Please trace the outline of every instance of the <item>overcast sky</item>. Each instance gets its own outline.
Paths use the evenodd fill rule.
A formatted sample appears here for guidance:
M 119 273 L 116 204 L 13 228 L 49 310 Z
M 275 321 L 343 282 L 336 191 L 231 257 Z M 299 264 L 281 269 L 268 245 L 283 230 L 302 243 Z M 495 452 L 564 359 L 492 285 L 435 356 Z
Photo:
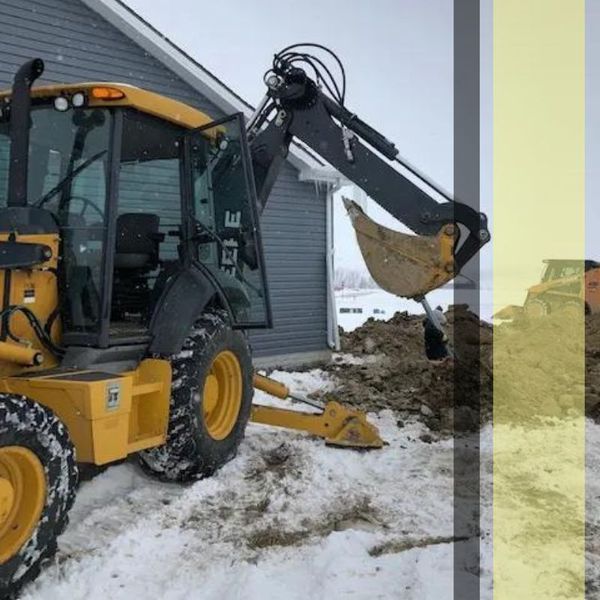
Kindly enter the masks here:
M 453 183 L 453 0 L 375 0 L 360 2 L 345 0 L 304 0 L 301 5 L 295 0 L 230 0 L 219 2 L 199 2 L 195 0 L 177 0 L 177 10 L 165 0 L 125 0 L 130 6 L 254 105 L 264 96 L 263 75 L 276 51 L 292 43 L 314 41 L 333 47 L 345 64 L 348 75 L 348 104 L 350 108 L 396 143 L 402 155 L 451 192 Z M 600 34 L 600 0 L 588 0 L 587 66 L 588 138 L 587 146 L 588 254 L 600 258 L 600 249 L 595 232 L 600 219 L 592 201 L 600 192 L 600 150 L 595 142 L 600 134 L 600 76 Z M 482 120 L 481 153 L 482 172 L 481 205 L 492 221 L 492 45 L 491 0 L 482 0 Z M 349 223 L 339 201 L 336 212 L 336 265 L 357 266 L 363 264 Z M 492 252 L 490 243 L 482 254 L 482 287 L 490 288 Z M 370 203 L 369 214 L 390 227 L 395 223 Z
M 371 2 L 352 2 L 352 10 L 348 10 L 348 3 L 341 0 L 305 0 L 300 7 L 296 0 L 230 0 L 226 2 L 199 2 L 195 0 L 179 0 L 176 12 L 169 3 L 156 0 L 126 0 L 130 6 L 201 63 L 253 104 L 257 104 L 266 91 L 261 77 L 271 63 L 274 53 L 290 44 L 309 41 L 322 43 L 334 49 L 345 64 L 348 77 L 348 107 L 396 143 L 402 155 L 447 189 L 452 189 L 453 159 L 453 71 L 452 0 L 430 0 L 423 2 L 400 0 L 375 0 Z M 363 263 L 348 219 L 339 200 L 336 204 L 336 264 L 340 266 L 357 266 Z M 393 227 L 395 222 L 384 215 L 373 206 L 369 206 L 369 214 Z

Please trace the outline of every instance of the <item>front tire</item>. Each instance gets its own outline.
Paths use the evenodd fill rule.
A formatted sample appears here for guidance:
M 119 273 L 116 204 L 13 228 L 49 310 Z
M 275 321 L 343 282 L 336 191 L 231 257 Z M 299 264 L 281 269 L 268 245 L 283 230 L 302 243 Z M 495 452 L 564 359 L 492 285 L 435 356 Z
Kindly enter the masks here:
M 44 561 L 53 556 L 57 548 L 56 540 L 68 523 L 68 513 L 74 501 L 78 479 L 75 451 L 65 427 L 52 411 L 24 397 L 0 394 L 0 598 L 13 598 L 22 586 L 36 577 Z
M 538 299 L 531 300 L 526 303 L 524 309 L 525 314 L 528 318 L 533 319 L 538 319 L 546 317 L 550 314 L 550 307 L 549 303 L 542 299 Z
M 241 332 L 232 330 L 226 311 L 212 311 L 204 314 L 195 324 L 180 353 L 171 358 L 173 373 L 168 434 L 166 443 L 160 447 L 141 452 L 140 459 L 142 466 L 146 471 L 162 480 L 184 482 L 209 476 L 234 457 L 243 438 L 250 415 L 253 395 L 253 372 L 251 354 L 246 338 Z

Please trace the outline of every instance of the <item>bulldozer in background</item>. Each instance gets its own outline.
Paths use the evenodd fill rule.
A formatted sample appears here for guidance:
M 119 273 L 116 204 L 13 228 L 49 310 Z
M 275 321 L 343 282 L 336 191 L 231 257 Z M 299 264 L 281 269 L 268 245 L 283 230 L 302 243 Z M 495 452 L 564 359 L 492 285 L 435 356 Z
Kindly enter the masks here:
M 356 205 L 347 205 L 369 268 L 379 282 L 394 293 L 418 298 L 451 280 L 489 238 L 485 216 L 458 202 L 434 200 L 442 193 L 421 177 L 429 193 L 390 164 L 399 154 L 394 145 L 344 107 L 345 100 L 317 69 L 315 82 L 299 64 L 317 65 L 294 45 L 278 54 L 265 80 L 269 92 L 247 125 L 241 113 L 214 122 L 208 115 L 179 102 L 129 85 L 103 82 L 32 87 L 45 68 L 40 58 L 25 63 L 16 74 L 12 89 L 0 95 L 0 479 L 0 598 L 14 595 L 56 551 L 57 537 L 65 528 L 78 483 L 78 464 L 106 465 L 136 454 L 145 472 L 167 481 L 188 481 L 210 475 L 235 455 L 249 421 L 307 431 L 339 447 L 379 448 L 383 441 L 364 415 L 333 401 L 325 406 L 305 398 L 319 413 L 311 414 L 252 404 L 254 387 L 283 398 L 292 396 L 286 387 L 254 372 L 246 331 L 273 325 L 258 221 L 293 139 L 301 140 L 360 187 L 417 235 L 404 235 L 375 225 Z
M 534 285 L 528 289 L 526 299 L 522 306 L 511 305 L 504 308 L 494 314 L 494 320 L 513 320 L 518 317 L 539 318 L 558 313 L 565 315 L 571 314 L 575 316 L 581 314 L 582 308 L 586 315 L 593 314 L 600 312 L 600 263 L 591 260 L 545 259 L 540 282 Z

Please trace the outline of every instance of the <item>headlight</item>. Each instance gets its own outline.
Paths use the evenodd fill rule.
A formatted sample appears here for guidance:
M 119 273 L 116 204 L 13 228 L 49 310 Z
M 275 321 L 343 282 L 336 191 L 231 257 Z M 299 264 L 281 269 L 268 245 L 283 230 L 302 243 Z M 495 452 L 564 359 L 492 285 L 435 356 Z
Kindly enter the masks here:
M 67 111 L 70 107 L 69 101 L 66 97 L 62 96 L 59 96 L 54 99 L 54 107 L 57 111 L 62 112 L 63 112 Z
M 86 98 L 84 93 L 82 92 L 78 92 L 72 95 L 71 101 L 74 108 L 79 108 L 84 106 L 86 102 Z

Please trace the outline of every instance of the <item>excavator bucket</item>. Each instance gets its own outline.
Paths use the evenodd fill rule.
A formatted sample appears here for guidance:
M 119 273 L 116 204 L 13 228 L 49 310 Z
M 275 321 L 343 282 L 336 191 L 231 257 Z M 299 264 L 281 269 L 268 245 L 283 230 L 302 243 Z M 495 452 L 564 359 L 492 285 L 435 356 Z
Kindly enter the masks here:
M 344 198 L 344 203 L 356 232 L 358 243 L 368 269 L 375 282 L 383 289 L 395 295 L 407 298 L 417 298 L 444 285 L 454 277 L 454 261 L 453 252 L 457 237 L 457 230 L 453 224 L 446 225 L 437 236 L 419 236 L 398 232 L 387 228 L 371 220 L 355 202 Z
M 520 316 L 524 314 L 524 309 L 522 306 L 512 305 L 508 305 L 495 313 L 492 318 L 495 320 L 513 320 Z

